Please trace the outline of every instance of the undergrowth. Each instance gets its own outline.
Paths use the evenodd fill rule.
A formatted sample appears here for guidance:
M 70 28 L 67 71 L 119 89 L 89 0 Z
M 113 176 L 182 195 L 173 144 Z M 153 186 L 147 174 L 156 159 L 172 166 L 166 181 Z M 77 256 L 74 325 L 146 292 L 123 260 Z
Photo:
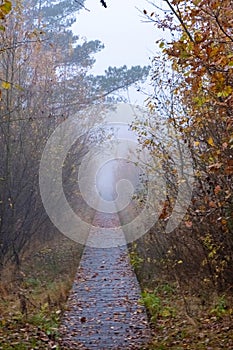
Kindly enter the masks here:
M 43 245 L 39 250 L 34 250 L 23 259 L 20 267 L 17 273 L 17 279 L 2 280 L 0 287 L 1 291 L 0 302 L 0 350 L 6 350 L 15 349 L 19 350 L 38 349 L 60 349 L 59 344 L 59 326 L 69 292 L 72 285 L 82 252 L 82 247 L 66 238 L 62 236 L 59 236 Z M 3 275 L 7 276 L 6 268 Z

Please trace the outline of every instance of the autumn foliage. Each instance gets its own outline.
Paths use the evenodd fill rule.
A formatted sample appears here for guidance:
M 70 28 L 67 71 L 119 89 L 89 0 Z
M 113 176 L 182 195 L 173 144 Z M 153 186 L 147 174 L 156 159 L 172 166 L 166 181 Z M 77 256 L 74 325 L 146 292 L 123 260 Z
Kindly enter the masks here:
M 176 0 L 170 1 L 164 0 L 164 13 L 158 7 L 156 1 L 152 4 L 156 10 L 150 13 L 145 9 L 144 14 L 159 27 L 169 32 L 171 39 L 158 41 L 162 54 L 162 59 L 154 58 L 154 72 L 152 78 L 155 91 L 148 104 L 150 109 L 159 114 L 163 113 L 167 122 L 175 128 L 180 139 L 187 144 L 192 154 L 195 177 L 195 183 L 191 205 L 182 224 L 173 234 L 166 238 L 167 250 L 159 251 L 163 261 L 165 255 L 170 267 L 185 271 L 183 279 L 187 281 L 187 276 L 197 277 L 197 281 L 204 284 L 213 286 L 219 290 L 231 285 L 233 281 L 232 269 L 233 259 L 233 199 L 232 195 L 233 155 L 233 14 L 232 0 L 194 0 L 190 1 Z M 140 139 L 143 146 L 150 149 L 158 155 L 158 145 L 151 135 L 147 134 Z M 160 224 L 168 219 L 172 209 L 167 205 L 175 202 L 175 191 L 170 191 L 170 197 L 160 219 Z M 139 135 L 143 136 L 143 130 L 139 129 Z M 157 118 L 153 123 L 159 123 Z

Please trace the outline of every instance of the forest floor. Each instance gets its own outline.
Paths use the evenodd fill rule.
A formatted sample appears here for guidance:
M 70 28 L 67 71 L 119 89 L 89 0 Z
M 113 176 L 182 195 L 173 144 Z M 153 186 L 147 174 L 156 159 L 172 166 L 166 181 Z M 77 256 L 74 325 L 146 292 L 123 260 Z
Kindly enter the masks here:
M 5 282 L 0 284 L 0 350 L 6 350 L 15 349 L 19 350 L 42 349 L 60 349 L 59 330 L 60 320 L 66 305 L 66 301 L 76 273 L 82 253 L 82 247 L 61 235 L 43 245 L 36 253 L 30 253 L 22 263 L 19 281 L 14 281 L 10 284 Z M 153 342 L 147 347 L 142 349 L 153 350 L 168 350 L 195 349 L 206 350 L 233 349 L 233 307 L 232 298 L 226 293 L 220 296 L 213 295 L 204 301 L 186 291 L 181 291 L 179 286 L 162 281 L 156 281 L 156 289 L 144 289 L 141 301 L 146 305 L 152 326 Z
M 62 235 L 58 235 L 57 237 L 43 245 L 35 253 L 34 249 L 22 262 L 20 269 L 20 274 L 17 274 L 17 280 L 7 284 L 7 276 L 0 286 L 0 349 L 8 350 L 9 349 L 25 350 L 34 349 L 59 349 L 58 340 L 59 336 L 58 329 L 69 291 L 72 285 L 79 263 L 82 253 L 83 247 L 66 238 Z
M 197 281 L 195 275 L 189 274 L 188 283 L 184 284 L 182 280 L 182 274 L 174 278 L 174 272 L 164 267 L 164 263 L 153 262 L 153 259 L 147 254 L 148 244 L 145 245 L 146 239 L 146 235 L 129 246 L 131 263 L 135 269 L 142 291 L 142 301 L 146 307 L 150 321 L 152 332 L 152 343 L 148 345 L 147 350 L 210 350 L 229 349 L 233 350 L 233 297 L 232 290 L 217 293 L 215 286 L 202 287 L 200 281 Z M 132 220 L 137 214 L 137 206 L 132 205 L 120 213 L 120 218 L 122 225 L 126 224 Z
M 185 291 L 181 292 L 179 287 L 175 284 L 167 284 L 163 282 L 158 282 L 157 287 L 153 290 L 145 290 L 143 294 L 143 299 L 150 316 L 153 338 L 152 344 L 147 348 L 151 350 L 179 350 L 183 349 L 192 350 L 206 350 L 233 349 L 233 320 L 232 297 L 227 295 L 215 296 L 204 305 L 200 298 Z

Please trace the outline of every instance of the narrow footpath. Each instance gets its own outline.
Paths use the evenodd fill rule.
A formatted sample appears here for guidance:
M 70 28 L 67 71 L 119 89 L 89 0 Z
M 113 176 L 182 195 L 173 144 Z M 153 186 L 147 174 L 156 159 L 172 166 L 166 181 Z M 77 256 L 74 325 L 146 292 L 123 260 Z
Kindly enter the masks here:
M 92 224 L 107 228 L 105 233 L 109 232 L 112 236 L 108 238 L 114 243 L 119 242 L 119 246 L 107 248 L 92 248 L 90 243 L 94 240 L 100 239 L 98 232 L 98 226 L 91 230 L 70 295 L 60 331 L 62 335 L 62 349 L 83 349 L 87 350 L 96 349 L 100 350 L 117 349 L 143 349 L 150 339 L 150 331 L 145 310 L 139 301 L 140 297 L 140 288 L 135 274 L 131 266 L 128 256 L 128 252 L 123 232 L 118 231 L 115 237 L 110 227 L 117 226 L 119 222 L 117 214 L 109 214 L 97 213 Z

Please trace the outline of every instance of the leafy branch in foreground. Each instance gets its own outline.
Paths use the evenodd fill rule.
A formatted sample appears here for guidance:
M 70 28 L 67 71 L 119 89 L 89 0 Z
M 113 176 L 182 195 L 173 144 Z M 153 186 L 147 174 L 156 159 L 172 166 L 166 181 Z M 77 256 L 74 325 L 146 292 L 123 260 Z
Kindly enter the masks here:
M 146 18 L 165 30 L 169 30 L 171 34 L 171 40 L 162 39 L 158 41 L 161 51 L 161 60 L 155 56 L 153 63 L 152 72 L 152 81 L 154 88 L 154 93 L 148 101 L 148 107 L 153 112 L 148 120 L 139 121 L 135 127 L 138 132 L 142 146 L 148 148 L 155 157 L 159 157 L 166 172 L 167 185 L 169 190 L 164 210 L 157 225 L 154 230 L 163 230 L 166 222 L 170 217 L 176 198 L 177 192 L 176 188 L 177 182 L 171 157 L 164 150 L 163 145 L 155 131 L 162 130 L 165 124 L 170 125 L 176 130 L 179 139 L 187 145 L 191 153 L 195 175 L 195 185 L 193 191 L 192 202 L 180 227 L 163 240 L 154 233 L 154 240 L 164 241 L 160 252 L 163 262 L 167 262 L 172 275 L 176 274 L 181 280 L 186 281 L 195 277 L 197 286 L 209 288 L 214 288 L 218 291 L 232 287 L 233 249 L 233 185 L 232 181 L 233 169 L 233 124 L 232 120 L 233 110 L 233 45 L 232 36 L 233 24 L 232 20 L 233 14 L 232 4 L 231 0 L 221 1 L 200 1 L 165 0 L 166 6 L 163 13 L 159 13 L 156 3 L 150 2 L 157 10 L 153 12 L 144 11 Z M 175 264 L 176 260 L 184 262 L 179 266 Z M 178 275 L 174 268 L 179 269 Z

